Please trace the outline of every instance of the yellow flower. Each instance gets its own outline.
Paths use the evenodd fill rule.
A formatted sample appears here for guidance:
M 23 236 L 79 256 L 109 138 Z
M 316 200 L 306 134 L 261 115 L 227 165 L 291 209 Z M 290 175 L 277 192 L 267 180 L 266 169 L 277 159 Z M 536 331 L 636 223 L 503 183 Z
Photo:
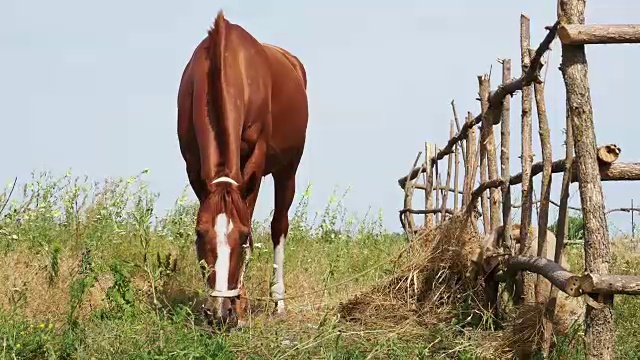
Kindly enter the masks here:
M 19 342 L 17 345 L 16 343 L 16 348 L 18 348 L 18 350 L 21 346 L 21 345 Z
M 53 324 L 51 323 L 49 323 L 49 327 L 48 325 L 49 329 L 53 328 Z
M 44 322 L 43 324 L 42 322 L 39 326 L 40 328 L 44 328 L 45 326 Z

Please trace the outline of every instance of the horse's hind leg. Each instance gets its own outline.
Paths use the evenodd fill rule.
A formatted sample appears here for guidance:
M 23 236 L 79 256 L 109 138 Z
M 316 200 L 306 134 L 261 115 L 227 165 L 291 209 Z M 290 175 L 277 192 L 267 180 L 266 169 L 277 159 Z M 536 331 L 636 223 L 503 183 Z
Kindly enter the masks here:
M 292 168 L 288 167 L 273 173 L 275 193 L 275 203 L 273 217 L 271 224 L 271 235 L 274 248 L 274 282 L 271 288 L 271 294 L 272 298 L 276 303 L 276 314 L 282 314 L 285 312 L 284 295 L 285 288 L 284 283 L 284 254 L 286 239 L 288 234 L 289 226 L 288 211 L 292 204 L 295 193 L 295 181 L 296 167 Z

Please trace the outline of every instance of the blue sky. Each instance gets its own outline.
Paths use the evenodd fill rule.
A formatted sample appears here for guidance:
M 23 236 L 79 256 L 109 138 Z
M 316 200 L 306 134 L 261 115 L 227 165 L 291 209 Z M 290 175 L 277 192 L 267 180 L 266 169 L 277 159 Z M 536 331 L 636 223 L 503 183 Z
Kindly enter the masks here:
M 288 48 L 304 62 L 309 80 L 310 117 L 308 143 L 298 176 L 299 193 L 310 181 L 313 185 L 312 210 L 321 210 L 335 187 L 352 187 L 346 203 L 349 210 L 362 214 L 370 207 L 383 209 L 387 228 L 398 231 L 397 210 L 402 207 L 402 196 L 395 180 L 406 172 L 425 141 L 446 144 L 451 116 L 450 101 L 455 98 L 460 113 L 478 113 L 476 76 L 493 69 L 492 89 L 498 84 L 500 70 L 495 58 L 512 58 L 515 76 L 519 76 L 519 18 L 521 11 L 531 17 L 532 44 L 535 48 L 545 34 L 544 26 L 554 23 L 556 6 L 548 2 L 496 0 L 489 3 L 470 0 L 450 0 L 445 2 L 368 0 L 364 1 L 214 1 L 188 0 L 159 2 L 151 0 L 95 2 L 80 1 L 4 0 L 0 6 L 0 116 L 3 122 L 1 181 L 17 177 L 25 182 L 32 170 L 49 170 L 60 175 L 70 168 L 75 173 L 97 179 L 115 176 L 128 176 L 150 167 L 149 185 L 161 194 L 158 205 L 159 212 L 171 206 L 187 182 L 176 134 L 176 95 L 182 70 L 221 7 L 230 21 L 242 25 L 259 40 Z M 629 45 L 589 46 L 587 49 L 598 143 L 616 142 L 622 149 L 621 161 L 636 161 L 639 150 L 635 84 L 640 83 L 640 72 L 635 65 L 640 61 L 640 47 Z M 554 42 L 547 82 L 546 100 L 551 127 L 554 159 L 563 157 L 564 89 L 559 67 L 560 46 Z M 640 17 L 640 3 L 630 0 L 588 3 L 587 21 L 593 23 L 635 23 Z M 604 185 L 607 207 L 627 206 L 639 187 L 631 183 L 609 183 Z M 512 100 L 512 173 L 518 172 L 520 96 Z M 273 207 L 271 178 L 264 180 L 256 216 L 263 219 Z M 620 230 L 629 230 L 629 214 L 610 216 Z M 561 175 L 554 176 L 552 198 L 558 199 Z M 538 161 L 541 157 L 534 116 L 534 150 Z M 574 183 L 572 205 L 579 205 L 579 197 Z

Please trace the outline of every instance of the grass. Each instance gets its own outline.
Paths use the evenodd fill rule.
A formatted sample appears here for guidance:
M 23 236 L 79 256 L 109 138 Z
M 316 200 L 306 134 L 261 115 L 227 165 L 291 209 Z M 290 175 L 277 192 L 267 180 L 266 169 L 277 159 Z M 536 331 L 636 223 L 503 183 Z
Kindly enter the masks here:
M 285 261 L 285 279 L 288 315 L 283 319 L 273 319 L 265 312 L 272 266 L 272 247 L 268 231 L 269 219 L 254 222 L 255 249 L 247 274 L 246 282 L 254 310 L 249 327 L 227 333 L 211 333 L 199 313 L 204 286 L 198 270 L 194 246 L 194 217 L 197 206 L 183 195 L 163 217 L 156 216 L 155 203 L 158 196 L 147 188 L 143 172 L 137 176 L 95 182 L 67 174 L 58 178 L 43 172 L 15 190 L 12 199 L 0 215 L 0 359 L 7 359 L 259 359 L 292 358 L 351 359 L 388 358 L 392 359 L 479 358 L 483 332 L 449 322 L 432 322 L 427 326 L 405 323 L 370 326 L 343 321 L 336 309 L 338 305 L 395 274 L 403 263 L 394 261 L 407 245 L 405 236 L 384 231 L 380 216 L 368 214 L 360 218 L 350 215 L 342 204 L 345 194 L 332 196 L 323 212 L 312 217 L 308 210 L 310 189 L 299 195 L 292 217 Z M 616 303 L 618 358 L 640 358 L 640 299 L 618 296 Z M 619 273 L 640 273 L 640 259 L 628 251 L 616 251 L 614 267 Z M 559 358 L 583 358 L 580 348 L 562 347 L 562 338 L 555 355 Z M 578 266 L 581 255 L 573 248 L 570 258 Z

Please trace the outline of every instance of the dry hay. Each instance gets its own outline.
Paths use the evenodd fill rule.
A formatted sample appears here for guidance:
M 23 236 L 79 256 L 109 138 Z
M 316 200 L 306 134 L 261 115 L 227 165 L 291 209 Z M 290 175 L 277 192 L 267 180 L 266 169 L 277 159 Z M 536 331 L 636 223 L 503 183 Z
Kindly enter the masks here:
M 501 338 L 504 348 L 510 349 L 513 353 L 518 355 L 518 358 L 527 358 L 535 351 L 543 346 L 544 338 L 544 306 L 539 304 L 522 304 L 516 308 L 516 312 L 513 317 L 506 325 L 506 330 Z
M 424 326 L 450 321 L 456 316 L 455 312 L 462 307 L 458 306 L 466 303 L 470 313 L 483 311 L 478 307 L 482 302 L 481 282 L 468 275 L 474 270 L 469 259 L 480 244 L 480 236 L 473 221 L 460 213 L 434 228 L 420 232 L 414 240 L 414 244 L 403 254 L 401 259 L 404 264 L 395 275 L 366 292 L 360 294 L 339 306 L 338 311 L 343 319 L 357 323 L 378 326 L 389 325 L 394 328 L 400 322 L 413 321 Z
M 505 329 L 500 337 L 500 342 L 499 347 L 505 349 L 509 349 L 508 356 L 512 357 L 515 356 L 520 359 L 530 358 L 535 353 L 543 348 L 545 336 L 545 329 L 544 325 L 545 313 L 545 304 L 535 303 L 528 303 L 518 306 L 505 324 Z M 559 335 L 563 335 L 568 336 L 569 341 L 568 345 L 569 349 L 574 341 L 580 341 L 580 336 L 576 337 L 575 330 L 580 328 L 574 327 L 580 320 L 575 318 L 572 323 L 567 317 L 562 315 L 565 310 L 561 302 L 558 302 L 556 308 L 556 316 L 553 322 L 553 330 L 552 339 L 554 339 Z M 553 350 L 554 344 L 552 341 L 551 346 L 551 350 Z
M 471 261 L 480 246 L 482 235 L 477 230 L 475 219 L 466 218 L 460 213 L 434 228 L 419 233 L 410 247 L 400 258 L 402 265 L 395 274 L 371 289 L 339 305 L 338 312 L 342 319 L 355 324 L 380 329 L 392 329 L 409 324 L 425 328 L 453 322 L 458 323 L 458 331 L 470 324 L 474 329 L 463 330 L 465 342 L 473 345 L 475 352 L 485 358 L 511 359 L 514 354 L 529 354 L 540 348 L 544 340 L 544 304 L 525 304 L 515 307 L 509 302 L 500 301 L 500 311 L 503 318 L 503 330 L 491 329 L 491 323 L 483 323 L 490 318 L 484 308 L 484 280 L 474 272 L 478 270 Z M 578 301 L 574 298 L 568 299 L 566 294 L 559 293 L 554 328 L 555 335 L 567 333 L 575 315 L 567 300 Z

